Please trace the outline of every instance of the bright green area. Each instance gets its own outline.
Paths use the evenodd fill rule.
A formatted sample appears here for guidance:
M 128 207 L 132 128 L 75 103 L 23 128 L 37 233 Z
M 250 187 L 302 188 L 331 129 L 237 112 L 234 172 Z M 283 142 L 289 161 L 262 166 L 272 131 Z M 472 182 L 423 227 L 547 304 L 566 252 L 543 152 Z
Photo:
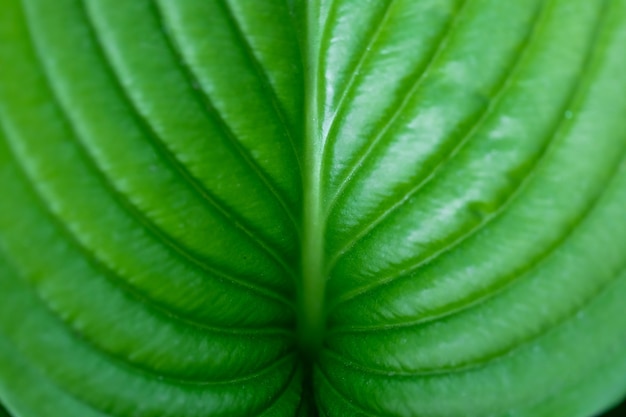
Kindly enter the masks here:
M 617 402 L 626 390 L 626 0 L 130 0 L 0 0 L 0 400 L 14 417 L 378 416 L 469 417 L 591 417 Z

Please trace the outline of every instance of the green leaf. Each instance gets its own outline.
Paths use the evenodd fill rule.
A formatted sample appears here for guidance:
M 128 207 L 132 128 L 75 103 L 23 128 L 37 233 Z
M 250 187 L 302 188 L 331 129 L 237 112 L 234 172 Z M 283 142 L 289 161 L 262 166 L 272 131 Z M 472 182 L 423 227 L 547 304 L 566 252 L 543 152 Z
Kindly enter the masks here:
M 626 0 L 308 0 L 133 0 L 0 0 L 0 361 L 0 401 L 14 417 L 374 416 L 491 417 L 588 417 L 606 409 L 626 393 L 626 39 Z

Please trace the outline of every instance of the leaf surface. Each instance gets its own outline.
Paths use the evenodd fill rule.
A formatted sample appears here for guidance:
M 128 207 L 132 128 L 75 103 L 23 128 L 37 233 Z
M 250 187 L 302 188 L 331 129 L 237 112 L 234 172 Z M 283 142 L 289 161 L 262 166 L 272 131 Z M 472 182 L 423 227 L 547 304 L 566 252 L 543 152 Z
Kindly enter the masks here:
M 588 417 L 613 404 L 626 390 L 626 210 L 626 1 L 549 0 L 421 0 L 351 1 L 135 0 L 0 0 L 0 188 L 4 196 L 0 211 L 0 400 L 15 417 L 95 416 L 399 416 Z

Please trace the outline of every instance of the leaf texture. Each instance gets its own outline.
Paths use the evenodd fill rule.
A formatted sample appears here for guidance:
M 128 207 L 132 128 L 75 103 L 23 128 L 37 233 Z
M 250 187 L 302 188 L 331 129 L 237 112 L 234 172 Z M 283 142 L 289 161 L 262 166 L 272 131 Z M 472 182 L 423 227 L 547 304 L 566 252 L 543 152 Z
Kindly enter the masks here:
M 56 0 L 0 0 L 0 248 L 0 400 L 14 417 L 285 416 L 590 417 L 611 405 L 626 393 L 626 28 L 626 0 L 362 0 L 265 1 L 227 0 Z

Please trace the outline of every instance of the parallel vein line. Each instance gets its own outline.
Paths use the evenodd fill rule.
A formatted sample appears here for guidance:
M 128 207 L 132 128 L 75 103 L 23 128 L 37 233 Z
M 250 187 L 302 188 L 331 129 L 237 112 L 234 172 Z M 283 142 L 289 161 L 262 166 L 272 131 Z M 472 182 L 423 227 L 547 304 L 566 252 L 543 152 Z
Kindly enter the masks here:
M 202 380 L 194 378 L 185 378 L 168 374 L 159 373 L 154 370 L 147 367 L 143 364 L 131 361 L 127 358 L 118 354 L 104 349 L 96 344 L 96 341 L 87 338 L 77 329 L 70 323 L 61 318 L 47 300 L 43 298 L 36 288 L 23 276 L 22 271 L 15 271 L 25 289 L 30 290 L 32 298 L 38 300 L 41 307 L 51 318 L 61 325 L 76 343 L 89 348 L 94 354 L 111 363 L 116 365 L 121 369 L 126 369 L 132 374 L 150 379 L 158 378 L 160 380 L 171 383 L 189 386 L 208 386 L 223 385 L 248 381 L 256 378 L 287 361 L 289 359 L 297 354 L 293 350 L 285 352 L 284 357 L 273 362 L 250 374 L 235 378 L 224 380 Z M 0 256 L 6 259 L 6 255 L 1 251 Z
M 422 84 L 425 79 L 440 56 L 446 49 L 453 34 L 464 13 L 464 9 L 470 0 L 462 0 L 455 13 L 444 30 L 442 32 L 436 45 L 432 50 L 431 54 L 423 68 L 415 78 L 409 90 L 404 96 L 402 100 L 382 127 L 369 142 L 363 152 L 347 174 L 332 197 L 330 199 L 326 209 L 326 217 L 329 217 L 337 203 L 341 198 L 348 186 L 363 167 L 364 163 L 370 156 L 380 141 L 402 113 Z
M 488 288 L 476 297 L 469 299 L 461 305 L 457 305 L 450 309 L 444 310 L 438 313 L 417 319 L 398 323 L 367 326 L 353 326 L 337 327 L 328 331 L 329 335 L 334 334 L 353 333 L 390 330 L 402 328 L 415 327 L 453 316 L 478 306 L 497 296 L 501 292 L 513 285 L 523 277 L 547 262 L 553 257 L 564 243 L 574 235 L 581 226 L 593 216 L 594 212 L 611 191 L 626 160 L 626 139 L 624 139 L 620 158 L 613 166 L 606 180 L 607 186 L 601 189 L 571 223 L 562 235 L 557 238 L 546 250 L 517 272 Z
M 361 405 L 350 399 L 350 397 L 342 392 L 335 384 L 324 370 L 322 366 L 318 366 L 319 372 L 318 374 L 326 381 L 328 387 L 333 391 L 347 403 L 351 407 L 359 411 L 360 415 L 364 415 L 368 417 L 377 417 L 367 410 Z
M 373 51 L 373 46 L 378 39 L 382 31 L 385 27 L 391 15 L 392 6 L 396 0 L 388 0 L 378 22 L 376 24 L 374 32 L 366 46 L 361 52 L 359 59 L 349 72 L 350 74 L 349 78 L 339 97 L 337 104 L 328 122 L 328 126 L 322 134 L 325 137 L 332 137 L 335 130 L 335 122 L 345 109 L 345 101 L 348 95 L 352 90 L 355 82 L 359 75 L 362 67 L 367 59 Z M 327 39 L 329 36 L 329 24 L 327 23 L 324 28 L 324 36 L 322 40 L 323 45 L 331 45 Z M 324 154 L 323 152 L 322 161 L 327 160 L 326 151 L 328 143 L 325 140 Z M 333 2 L 331 6 L 333 11 L 337 2 Z M 329 50 L 329 46 L 325 47 Z
M 179 59 L 180 63 L 179 67 L 191 84 L 199 86 L 201 93 L 194 89 L 196 98 L 207 111 L 207 116 L 213 120 L 219 128 L 227 142 L 238 155 L 251 172 L 258 178 L 268 191 L 276 200 L 290 220 L 296 232 L 300 235 L 301 229 L 292 210 L 286 200 L 278 190 L 269 176 L 252 156 L 245 146 L 240 142 L 235 134 L 226 121 L 219 112 L 214 104 L 210 95 L 203 87 L 194 73 L 183 50 L 178 44 L 175 38 L 165 29 L 164 34 L 172 50 Z M 164 27 L 167 27 L 164 16 L 164 12 L 156 1 L 151 2 Z
M 103 275 L 105 279 L 131 299 L 137 301 L 137 305 L 148 311 L 152 310 L 158 316 L 167 320 L 172 320 L 199 330 L 209 331 L 217 333 L 228 334 L 258 335 L 267 334 L 282 334 L 288 332 L 280 328 L 266 329 L 267 333 L 259 329 L 222 327 L 214 326 L 182 315 L 169 309 L 161 302 L 149 297 L 120 277 L 107 265 L 97 258 L 95 254 L 82 244 L 79 238 L 50 209 L 50 205 L 46 203 L 46 198 L 35 185 L 35 181 L 29 176 L 21 164 L 20 159 L 15 152 L 11 152 L 16 166 L 25 181 L 29 186 L 31 192 L 35 197 L 40 208 L 71 245 L 81 253 L 84 259 Z
M 437 176 L 458 153 L 467 146 L 478 130 L 497 107 L 512 85 L 516 75 L 528 58 L 530 46 L 539 31 L 540 22 L 543 23 L 541 13 L 548 7 L 541 7 L 529 33 L 530 35 L 526 37 L 520 53 L 516 55 L 504 77 L 500 80 L 492 92 L 493 97 L 489 103 L 468 128 L 464 135 L 453 147 L 448 154 L 442 157 L 428 175 L 420 180 L 398 200 L 384 210 L 374 219 L 359 231 L 330 259 L 327 266 L 329 274 L 335 264 L 348 253 L 360 241 L 367 236 L 381 224 L 384 220 L 401 207 L 428 184 L 438 177 Z
M 230 4 L 230 0 L 221 0 L 220 2 L 230 23 L 233 28 L 240 43 L 264 90 L 270 98 L 273 109 L 279 119 L 285 135 L 289 142 L 295 158 L 298 167 L 300 178 L 302 175 L 302 164 L 297 149 L 292 129 L 288 124 L 286 112 L 280 102 L 277 93 L 271 84 L 269 75 L 264 69 L 256 55 L 247 38 L 243 27 L 239 22 Z
M 55 380 L 53 376 L 47 375 L 39 368 L 31 364 L 30 369 L 36 376 L 38 380 L 42 380 L 51 386 L 77 403 L 84 406 L 102 417 L 120 417 L 118 416 L 113 416 L 101 407 L 96 405 L 81 397 L 76 393 L 66 390 L 59 381 Z M 12 354 L 19 357 L 24 362 L 29 362 L 21 350 L 17 347 L 15 342 L 8 336 L 4 334 L 0 334 L 2 340 L 8 349 L 9 348 Z
M 268 404 L 261 410 L 256 414 L 260 416 L 271 409 L 275 405 L 281 400 L 285 393 L 287 393 L 298 373 L 297 371 L 298 367 L 298 364 L 295 360 L 291 371 L 289 376 L 286 380 L 286 383 L 277 391 L 273 397 L 269 399 Z
M 186 249 L 182 247 L 174 240 L 162 232 L 156 227 L 139 211 L 135 207 L 110 181 L 108 177 L 101 171 L 87 150 L 81 146 L 81 152 L 85 158 L 84 161 L 88 161 L 92 172 L 97 175 L 104 187 L 110 194 L 127 213 L 141 225 L 144 230 L 154 237 L 156 241 L 160 242 L 174 254 L 202 270 L 234 284 L 248 289 L 270 298 L 277 300 L 293 309 L 292 304 L 285 298 L 276 294 L 271 290 L 260 285 L 244 281 L 205 263 L 191 256 Z M 56 101 L 59 109 L 64 109 L 59 99 L 56 95 L 56 91 L 53 87 L 52 80 L 45 67 L 42 63 L 42 59 L 35 44 L 32 49 L 40 64 L 39 66 L 49 86 L 49 91 Z M 65 119 L 68 123 L 76 140 L 74 143 L 84 143 L 79 138 L 76 128 L 69 116 L 64 112 Z
M 328 334 L 379 331 L 419 326 L 453 316 L 479 306 L 493 298 L 554 257 L 558 251 L 594 213 L 603 200 L 612 190 L 612 183 L 617 182 L 621 166 L 626 160 L 626 138 L 621 149 L 621 157 L 613 166 L 606 181 L 607 186 L 603 188 L 589 201 L 587 205 L 574 219 L 568 226 L 563 234 L 556 239 L 546 250 L 518 271 L 489 287 L 475 297 L 469 299 L 461 305 L 456 305 L 449 309 L 444 310 L 438 313 L 414 320 L 399 323 L 367 326 L 352 326 L 332 329 Z
M 406 278 L 425 264 L 450 251 L 483 229 L 502 214 L 523 192 L 537 173 L 541 164 L 545 162 L 548 155 L 553 152 L 559 141 L 565 138 L 566 130 L 573 122 L 562 117 L 566 109 L 573 107 L 578 108 L 583 104 L 590 77 L 589 68 L 594 49 L 595 43 L 600 31 L 604 13 L 606 7 L 602 7 L 602 11 L 597 19 L 586 53 L 586 57 L 580 77 L 585 81 L 581 83 L 573 83 L 569 96 L 564 102 L 563 106 L 557 114 L 557 119 L 538 158 L 534 160 L 531 168 L 519 182 L 513 191 L 497 209 L 486 217 L 482 223 L 457 239 L 428 257 L 380 279 L 372 284 L 366 285 L 348 293 L 338 299 L 331 309 L 332 310 L 340 304 L 365 294 L 379 287 L 401 278 Z M 575 106 L 570 106 L 573 102 Z
M 185 164 L 181 162 L 162 140 L 152 126 L 150 122 L 137 107 L 130 93 L 116 75 L 116 71 L 108 60 L 106 54 L 105 49 L 99 37 L 90 15 L 84 6 L 84 0 L 80 2 L 83 7 L 82 12 L 89 27 L 93 39 L 98 48 L 98 53 L 110 77 L 124 102 L 132 112 L 132 118 L 136 121 L 138 126 L 145 134 L 161 157 L 181 179 L 183 183 L 188 184 L 207 206 L 226 220 L 239 230 L 251 241 L 264 251 L 282 267 L 289 275 L 294 276 L 294 271 L 268 242 L 258 236 L 247 222 L 230 207 L 226 205 L 206 187 L 191 174 Z
M 607 292 L 620 280 L 626 278 L 626 268 L 622 267 L 613 276 L 596 291 L 568 314 L 565 315 L 554 323 L 543 328 L 530 337 L 525 338 L 520 342 L 511 347 L 504 349 L 466 363 L 433 369 L 429 369 L 421 371 L 406 371 L 394 370 L 394 376 L 405 378 L 420 378 L 427 376 L 457 373 L 464 372 L 478 368 L 512 355 L 519 350 L 536 342 L 561 328 L 563 326 L 571 322 L 578 317 L 580 313 L 592 307 L 594 303 L 599 297 Z M 364 372 L 384 376 L 388 376 L 390 370 L 385 368 L 367 366 L 360 363 L 356 363 L 341 353 L 334 350 L 329 349 L 324 352 L 337 359 L 342 358 L 345 366 L 356 368 Z

